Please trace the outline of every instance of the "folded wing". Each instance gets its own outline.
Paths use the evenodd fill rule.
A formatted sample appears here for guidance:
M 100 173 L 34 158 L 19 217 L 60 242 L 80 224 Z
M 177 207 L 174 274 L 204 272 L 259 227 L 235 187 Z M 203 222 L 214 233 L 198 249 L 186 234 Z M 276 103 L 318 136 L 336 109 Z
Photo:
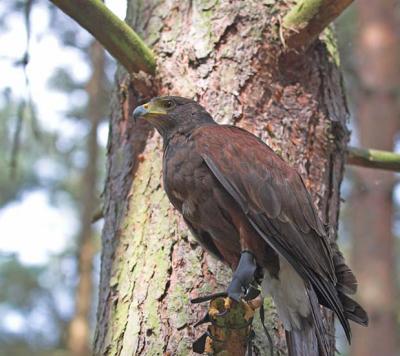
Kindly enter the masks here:
M 336 313 L 347 335 L 350 340 L 350 327 L 340 298 L 336 286 L 338 282 L 334 262 L 334 255 L 324 227 L 316 212 L 310 196 L 299 174 L 279 157 L 266 145 L 256 137 L 245 131 L 233 126 L 203 126 L 193 133 L 196 143 L 196 147 L 211 171 L 222 185 L 240 206 L 245 213 L 250 223 L 262 238 L 291 264 L 306 282 L 310 282 L 317 294 L 324 304 Z M 339 283 L 344 293 L 347 288 Z M 343 270 L 349 279 L 348 272 Z M 356 287 L 352 286 L 351 291 Z

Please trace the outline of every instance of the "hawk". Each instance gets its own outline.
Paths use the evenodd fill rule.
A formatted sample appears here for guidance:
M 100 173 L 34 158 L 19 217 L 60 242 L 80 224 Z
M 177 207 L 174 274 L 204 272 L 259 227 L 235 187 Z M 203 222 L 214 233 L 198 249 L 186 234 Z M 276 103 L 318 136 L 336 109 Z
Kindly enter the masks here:
M 307 355 L 308 351 L 301 348 L 301 341 L 315 334 L 321 354 L 327 354 L 327 341 L 320 310 L 320 304 L 334 312 L 342 325 L 349 342 L 351 337 L 349 320 L 367 326 L 368 316 L 362 307 L 348 296 L 357 292 L 357 282 L 355 276 L 347 265 L 335 241 L 331 241 L 300 175 L 261 140 L 247 131 L 234 126 L 217 124 L 206 110 L 195 101 L 183 97 L 168 96 L 155 98 L 134 110 L 134 119 L 144 119 L 154 126 L 161 135 L 164 143 L 163 168 L 164 189 L 173 206 L 179 211 L 190 230 L 201 245 L 234 271 L 232 280 L 227 290 L 228 296 L 236 301 L 245 296 L 254 283 L 260 284 L 263 295 L 271 294 L 287 335 L 288 348 L 291 355 Z

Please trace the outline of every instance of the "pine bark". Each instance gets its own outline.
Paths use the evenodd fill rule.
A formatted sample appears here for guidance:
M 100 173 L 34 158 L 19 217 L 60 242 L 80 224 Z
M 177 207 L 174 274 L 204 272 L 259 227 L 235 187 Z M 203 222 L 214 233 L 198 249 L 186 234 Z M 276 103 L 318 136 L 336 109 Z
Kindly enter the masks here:
M 323 218 L 330 225 L 330 238 L 336 238 L 340 183 L 342 178 L 345 148 L 348 136 L 345 124 L 347 111 L 335 54 L 329 52 L 333 42 L 317 42 L 304 54 L 284 52 L 279 33 L 279 14 L 285 14 L 288 9 L 283 2 L 259 1 L 238 2 L 205 0 L 160 2 L 153 0 L 144 2 L 129 1 L 127 21 L 156 52 L 158 60 L 158 72 L 153 82 L 131 80 L 121 69 L 117 76 L 117 88 L 113 101 L 108 152 L 108 174 L 105 193 L 105 212 L 100 293 L 95 348 L 95 355 L 191 355 L 191 343 L 204 332 L 204 328 L 194 329 L 193 325 L 203 314 L 207 306 L 190 305 L 189 298 L 202 294 L 225 290 L 230 276 L 228 269 L 201 250 L 166 198 L 161 183 L 161 140 L 145 123 L 133 124 L 130 114 L 133 108 L 147 96 L 171 94 L 195 98 L 210 111 L 218 122 L 240 125 L 258 135 L 302 174 Z M 278 324 L 271 303 L 267 301 L 268 324 L 278 351 L 285 353 L 284 334 Z M 258 328 L 255 355 L 269 355 L 268 346 L 262 332 Z M 330 334 L 334 335 L 332 317 L 327 313 Z M 330 351 L 334 353 L 334 338 Z
M 359 168 L 354 170 L 356 180 L 352 198 L 351 218 L 354 238 L 353 256 L 357 274 L 360 284 L 360 301 L 370 315 L 370 326 L 366 328 L 355 328 L 352 351 L 355 356 L 385 355 L 390 356 L 398 355 L 396 312 L 397 305 L 396 290 L 396 276 L 394 259 L 395 249 L 395 240 L 393 234 L 394 211 L 393 196 L 395 180 L 393 173 Z M 359 2 L 357 6 L 360 30 L 357 37 L 357 64 L 359 83 L 357 102 L 357 125 L 361 146 L 393 151 L 395 138 L 398 131 L 400 110 L 398 102 L 398 90 L 400 82 L 400 53 L 399 20 L 396 16 L 396 0 L 372 0 L 367 2 Z

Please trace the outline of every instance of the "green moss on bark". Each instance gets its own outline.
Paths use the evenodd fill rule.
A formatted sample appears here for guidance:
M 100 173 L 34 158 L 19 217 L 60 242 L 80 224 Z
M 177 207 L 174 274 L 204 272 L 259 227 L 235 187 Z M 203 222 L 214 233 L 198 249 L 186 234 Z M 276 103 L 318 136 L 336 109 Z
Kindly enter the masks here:
M 292 28 L 297 29 L 301 28 L 309 23 L 320 11 L 321 5 L 322 7 L 327 0 L 299 0 L 296 4 L 288 13 L 284 18 L 283 25 L 287 28 L 291 29 Z
M 122 21 L 106 7 L 102 1 L 96 0 L 88 0 L 84 1 L 78 0 L 51 0 L 54 4 L 80 24 L 84 28 L 88 31 L 103 45 L 105 49 L 119 61 L 129 72 L 133 72 L 141 70 L 154 75 L 156 64 L 154 55 L 152 52 L 141 39 L 127 24 Z

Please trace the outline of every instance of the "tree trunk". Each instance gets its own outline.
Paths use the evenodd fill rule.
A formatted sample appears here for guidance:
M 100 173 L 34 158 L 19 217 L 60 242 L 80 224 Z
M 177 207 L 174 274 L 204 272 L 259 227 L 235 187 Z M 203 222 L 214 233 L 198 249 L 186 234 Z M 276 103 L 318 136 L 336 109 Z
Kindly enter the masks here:
M 266 2 L 198 1 L 139 2 L 131 0 L 128 4 L 127 21 L 154 49 L 158 57 L 158 72 L 153 85 L 136 79 L 130 82 L 121 70 L 117 76 L 117 90 L 114 98 L 108 154 L 108 174 L 105 193 L 105 217 L 98 322 L 95 340 L 95 354 L 103 355 L 190 355 L 192 343 L 205 329 L 193 329 L 193 323 L 203 315 L 207 306 L 190 305 L 189 298 L 202 294 L 226 290 L 230 274 L 227 268 L 202 251 L 193 239 L 165 196 L 161 182 L 161 164 L 162 154 L 159 136 L 143 123 L 133 124 L 130 113 L 144 96 L 174 94 L 197 99 L 219 122 L 239 125 L 258 135 L 302 174 L 323 218 L 329 225 L 331 239 L 336 238 L 340 183 L 342 176 L 347 133 L 345 123 L 347 112 L 335 56 L 329 52 L 334 46 L 318 42 L 304 55 L 284 52 L 280 41 L 279 14 L 284 15 L 288 9 L 280 2 Z M 285 346 L 284 335 L 268 303 L 268 321 L 276 347 L 284 353 Z M 266 338 L 258 328 L 255 355 L 269 355 Z M 334 336 L 332 317 L 328 312 L 330 332 Z M 334 353 L 334 337 L 330 353 Z
M 354 333 L 353 353 L 357 356 L 381 355 L 390 356 L 398 355 L 396 344 L 397 329 L 396 324 L 396 307 L 397 301 L 395 287 L 396 278 L 394 261 L 395 243 L 392 232 L 394 211 L 393 202 L 394 174 L 387 172 L 359 168 L 355 170 L 356 182 L 351 204 L 352 221 L 354 240 L 353 256 L 357 274 L 360 284 L 360 301 L 370 315 L 370 326 L 366 328 L 355 328 Z M 389 150 L 393 150 L 395 136 L 399 127 L 399 109 L 397 92 L 400 82 L 400 46 L 395 9 L 397 2 L 393 0 L 373 0 L 366 2 L 359 2 L 357 6 L 359 16 L 358 51 L 357 65 L 360 82 L 357 101 L 358 102 L 357 123 L 361 146 Z
M 104 114 L 102 108 L 104 107 L 101 102 L 103 96 L 105 64 L 104 51 L 100 44 L 95 40 L 91 46 L 90 52 L 91 66 L 93 71 L 86 88 L 88 94 L 89 100 L 87 112 L 90 129 L 87 139 L 87 163 L 82 177 L 81 208 L 81 227 L 79 235 L 77 248 L 78 252 L 78 261 L 79 281 L 76 290 L 76 298 L 75 313 L 69 327 L 68 346 L 72 356 L 86 356 L 90 355 L 90 342 L 91 338 L 90 331 L 90 316 L 92 308 L 93 287 L 92 283 L 93 259 L 95 251 L 93 239 L 94 232 L 92 228 L 92 217 L 98 203 L 96 186 L 97 188 L 98 169 L 97 165 L 98 157 L 98 147 L 97 136 L 98 126 Z

